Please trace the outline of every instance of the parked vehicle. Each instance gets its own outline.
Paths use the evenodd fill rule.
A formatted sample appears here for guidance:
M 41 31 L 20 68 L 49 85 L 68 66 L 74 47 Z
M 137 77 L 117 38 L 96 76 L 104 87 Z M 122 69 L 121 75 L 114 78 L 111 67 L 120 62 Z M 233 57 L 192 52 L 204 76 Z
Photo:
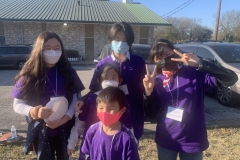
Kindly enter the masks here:
M 145 61 L 145 62 L 150 65 L 148 65 L 149 67 L 150 72 L 152 72 L 154 68 L 155 65 L 150 62 L 149 57 L 151 47 L 150 45 L 140 44 L 133 44 L 132 46 L 132 50 L 133 54 L 135 54 L 141 56 Z M 101 53 L 102 54 L 99 54 L 98 58 L 94 59 L 95 64 L 96 63 L 100 60 L 106 57 L 111 54 L 112 50 L 111 52 L 111 44 L 107 44 L 103 49 Z
M 175 48 L 176 47 L 183 51 L 188 53 L 192 53 L 202 58 L 213 62 L 221 65 L 224 67 L 229 69 L 233 71 L 238 75 L 239 79 L 233 86 L 223 87 L 217 87 L 211 90 L 215 95 L 219 103 L 226 106 L 236 106 L 234 105 L 238 102 L 240 91 L 240 45 L 238 44 L 229 43 L 215 42 L 204 42 L 196 43 L 198 42 L 194 43 L 191 43 L 175 44 Z
M 13 67 L 18 67 L 16 68 L 21 69 L 22 68 L 29 57 L 32 49 L 32 47 L 27 45 L 4 45 L 0 46 L 0 66 Z
M 79 53 L 77 50 L 69 49 L 65 49 L 64 51 L 67 58 L 70 62 L 80 62 L 84 61 L 84 59 L 82 55 L 80 54 Z

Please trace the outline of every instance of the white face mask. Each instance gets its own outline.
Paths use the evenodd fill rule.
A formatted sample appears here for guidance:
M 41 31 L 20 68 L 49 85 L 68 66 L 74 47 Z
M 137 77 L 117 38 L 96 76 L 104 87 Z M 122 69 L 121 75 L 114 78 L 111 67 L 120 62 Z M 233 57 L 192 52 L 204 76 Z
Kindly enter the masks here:
M 105 80 L 100 84 L 102 85 L 102 89 L 104 89 L 110 86 L 114 87 L 118 87 L 119 83 L 115 81 L 111 80 Z
M 49 51 L 44 51 L 43 54 L 45 63 L 46 62 L 49 64 L 56 64 L 59 60 L 61 56 L 62 52 L 60 51 L 51 50 Z

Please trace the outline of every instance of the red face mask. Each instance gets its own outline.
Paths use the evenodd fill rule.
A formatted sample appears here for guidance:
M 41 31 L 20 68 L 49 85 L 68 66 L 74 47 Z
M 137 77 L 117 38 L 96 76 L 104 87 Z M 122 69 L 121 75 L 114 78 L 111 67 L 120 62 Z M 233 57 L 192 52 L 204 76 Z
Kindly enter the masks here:
M 121 116 L 121 109 L 119 112 L 115 114 L 111 114 L 107 112 L 98 112 L 97 115 L 100 120 L 105 126 L 109 126 L 113 124 L 119 120 Z

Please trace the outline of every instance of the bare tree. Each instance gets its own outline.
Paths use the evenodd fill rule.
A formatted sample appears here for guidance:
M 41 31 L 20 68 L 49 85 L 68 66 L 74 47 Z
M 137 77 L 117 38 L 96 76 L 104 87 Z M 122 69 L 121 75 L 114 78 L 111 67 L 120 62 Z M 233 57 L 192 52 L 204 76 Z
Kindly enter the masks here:
M 198 19 L 194 18 L 194 19 L 183 17 L 179 18 L 169 17 L 166 19 L 170 24 L 171 22 L 172 26 L 160 26 L 155 29 L 155 39 L 158 38 L 166 38 L 174 42 L 192 41 L 199 40 L 203 40 L 210 39 L 211 37 L 212 31 L 209 29 L 200 25 L 201 21 L 202 20 Z
M 169 19 L 168 22 L 169 22 L 173 25 L 171 26 L 159 26 L 156 28 L 155 29 L 154 34 L 154 38 L 156 39 L 163 38 L 171 40 L 172 42 L 176 42 L 177 41 L 179 36 L 178 31 L 175 27 L 176 19 Z
M 231 42 L 239 40 L 240 36 L 239 38 L 240 22 L 240 10 L 233 10 L 226 12 L 221 15 L 219 26 L 219 34 L 218 39 L 222 39 L 220 40 Z

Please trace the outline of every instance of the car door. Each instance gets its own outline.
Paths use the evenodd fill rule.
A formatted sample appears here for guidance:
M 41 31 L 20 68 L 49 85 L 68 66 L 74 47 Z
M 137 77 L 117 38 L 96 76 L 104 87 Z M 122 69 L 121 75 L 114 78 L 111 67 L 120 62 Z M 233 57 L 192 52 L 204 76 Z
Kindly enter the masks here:
M 14 63 L 15 48 L 13 47 L 0 47 L 0 65 L 3 66 L 13 66 L 15 62 Z

